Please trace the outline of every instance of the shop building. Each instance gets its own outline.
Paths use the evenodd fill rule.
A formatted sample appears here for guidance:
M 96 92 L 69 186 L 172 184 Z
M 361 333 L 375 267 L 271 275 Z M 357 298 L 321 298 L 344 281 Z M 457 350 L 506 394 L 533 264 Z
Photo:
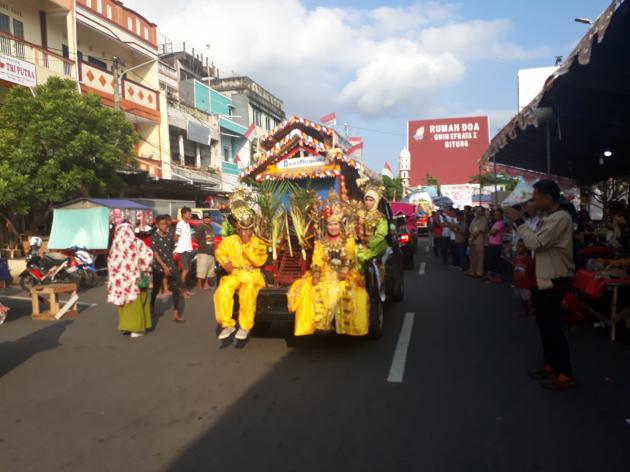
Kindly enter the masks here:
M 73 79 L 77 78 L 75 30 L 75 13 L 73 0 L 0 0 L 0 104 L 8 90 L 17 84 L 33 87 L 45 83 L 50 76 Z

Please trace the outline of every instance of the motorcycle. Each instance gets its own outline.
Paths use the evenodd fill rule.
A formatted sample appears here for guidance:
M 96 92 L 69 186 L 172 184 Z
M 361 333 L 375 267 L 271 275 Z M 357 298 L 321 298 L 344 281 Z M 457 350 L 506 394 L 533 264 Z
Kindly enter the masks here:
M 70 257 L 68 272 L 77 278 L 81 287 L 88 288 L 92 288 L 96 286 L 98 282 L 97 275 L 97 270 L 95 266 L 95 257 L 90 253 L 88 249 L 82 246 L 74 246 L 69 249 Z
M 28 293 L 33 286 L 57 282 L 66 282 L 75 283 L 74 279 L 67 269 L 70 261 L 70 258 L 57 259 L 47 255 L 41 256 L 39 254 L 42 243 L 41 237 L 32 237 L 29 241 L 29 250 L 26 259 L 26 269 L 19 275 L 19 283 L 22 289 Z

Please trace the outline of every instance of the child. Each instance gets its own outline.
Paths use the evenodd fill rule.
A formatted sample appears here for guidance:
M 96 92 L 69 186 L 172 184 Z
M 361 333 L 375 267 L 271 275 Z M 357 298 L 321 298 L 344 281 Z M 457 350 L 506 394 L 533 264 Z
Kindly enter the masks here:
M 534 263 L 531 253 L 526 247 L 522 239 L 517 242 L 514 264 L 513 282 L 520 296 L 525 316 L 529 317 L 533 316 L 531 297 L 531 290 L 536 286 Z

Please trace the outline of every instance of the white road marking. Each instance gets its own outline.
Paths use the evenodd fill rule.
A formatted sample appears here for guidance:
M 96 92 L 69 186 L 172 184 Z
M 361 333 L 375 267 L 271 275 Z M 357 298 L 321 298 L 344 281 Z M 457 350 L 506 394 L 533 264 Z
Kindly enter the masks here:
M 420 275 L 425 275 L 426 269 L 426 262 L 421 262 L 418 273 Z
M 31 297 L 17 296 L 0 295 L 0 298 L 11 299 L 15 300 L 28 301 L 32 301 Z M 79 305 L 87 307 L 94 307 L 99 305 L 96 303 L 92 303 L 78 302 L 77 305 Z M 65 302 L 64 300 L 60 300 L 61 302 Z
M 430 252 L 431 248 L 429 245 L 427 245 L 425 250 L 428 254 Z
M 416 314 L 408 311 L 405 315 L 392 361 L 387 381 L 391 383 L 402 383 L 404 375 L 407 353 L 411 337 L 415 315 Z

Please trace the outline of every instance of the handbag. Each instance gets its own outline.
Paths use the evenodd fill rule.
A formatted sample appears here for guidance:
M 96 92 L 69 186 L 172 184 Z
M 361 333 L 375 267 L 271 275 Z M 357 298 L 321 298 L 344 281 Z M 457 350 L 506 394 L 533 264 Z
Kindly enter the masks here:
M 136 243 L 136 253 L 138 258 L 138 262 L 139 278 L 137 283 L 137 287 L 142 291 L 144 291 L 148 289 L 149 283 L 149 278 L 146 273 L 147 272 L 142 271 L 140 264 L 140 257 L 138 249 Z

